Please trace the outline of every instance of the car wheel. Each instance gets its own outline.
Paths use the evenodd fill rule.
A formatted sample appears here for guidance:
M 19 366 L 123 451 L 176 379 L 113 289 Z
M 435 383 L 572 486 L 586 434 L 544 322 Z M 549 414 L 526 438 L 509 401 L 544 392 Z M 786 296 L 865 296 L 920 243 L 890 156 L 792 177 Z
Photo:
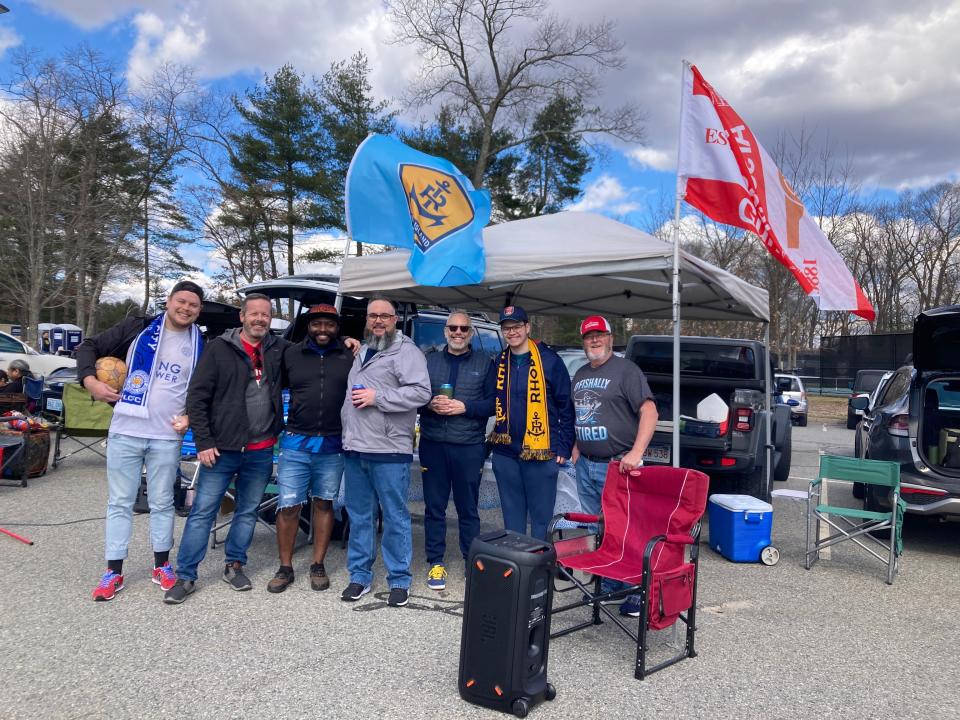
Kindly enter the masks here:
M 859 421 L 859 417 L 855 413 L 851 414 L 848 410 L 847 423 L 847 429 L 854 429 Z
M 805 413 L 804 415 L 800 416 L 798 421 L 798 425 L 802 427 L 806 427 L 808 424 L 808 417 Z
M 855 437 L 854 458 L 861 458 L 861 438 L 860 434 L 859 423 L 856 432 Z
M 784 443 L 781 449 L 780 459 L 774 469 L 773 478 L 774 482 L 786 482 L 790 472 L 792 449 L 792 432 L 788 432 Z

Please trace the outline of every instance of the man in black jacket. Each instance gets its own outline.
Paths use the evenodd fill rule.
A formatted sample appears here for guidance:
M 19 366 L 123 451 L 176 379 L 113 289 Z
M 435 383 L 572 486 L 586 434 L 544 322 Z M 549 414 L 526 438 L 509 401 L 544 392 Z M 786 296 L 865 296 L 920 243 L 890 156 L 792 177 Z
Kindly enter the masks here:
M 446 532 L 445 512 L 452 490 L 459 521 L 459 543 L 462 556 L 466 559 L 470 545 L 480 530 L 478 504 L 482 467 L 485 456 L 485 433 L 487 421 L 494 411 L 495 366 L 490 355 L 470 348 L 474 331 L 469 315 L 456 310 L 447 317 L 444 333 L 448 344 L 443 348 L 426 354 L 433 397 L 429 404 L 421 409 L 419 454 L 425 506 L 424 516 L 426 557 L 430 568 L 427 581 L 428 587 L 439 591 L 445 588 L 447 574 L 444 563 Z
M 86 339 L 77 349 L 78 379 L 97 401 L 116 403 L 107 446 L 107 502 L 105 555 L 107 569 L 92 595 L 95 601 L 110 601 L 124 585 L 122 570 L 132 529 L 132 513 L 140 483 L 141 468 L 145 466 L 150 513 L 150 535 L 154 553 L 153 582 L 168 590 L 176 580 L 167 558 L 173 544 L 174 510 L 174 484 L 180 459 L 181 434 L 189 427 L 184 411 L 187 388 L 201 347 L 199 330 L 194 324 L 202 308 L 203 290 L 193 282 L 181 281 L 174 285 L 163 314 L 149 318 L 128 318 L 99 334 Z M 125 359 L 129 371 L 120 393 L 96 378 L 95 362 L 104 356 Z
M 281 389 L 281 359 L 287 342 L 270 334 L 272 304 L 267 296 L 251 292 L 242 302 L 240 316 L 242 328 L 231 330 L 209 343 L 191 379 L 187 399 L 187 408 L 201 466 L 197 484 L 197 493 L 182 536 L 177 558 L 176 584 L 164 594 L 164 603 L 179 604 L 194 590 L 198 565 L 205 556 L 209 534 L 224 495 L 236 475 L 236 504 L 225 547 L 226 563 L 222 578 L 236 591 L 250 590 L 252 586 L 243 570 L 257 519 L 257 510 L 272 472 L 275 439 L 283 424 Z
M 334 523 L 333 503 L 339 492 L 344 465 L 341 437 L 342 428 L 340 412 L 345 398 L 349 373 L 353 363 L 353 355 L 339 338 L 339 312 L 329 304 L 312 306 L 306 315 L 307 335 L 303 341 L 287 347 L 283 355 L 284 384 L 290 389 L 290 401 L 286 431 L 281 435 L 277 482 L 279 487 L 278 513 L 276 523 L 280 568 L 266 588 L 272 593 L 282 592 L 295 580 L 292 559 L 301 506 L 312 501 L 314 543 L 310 579 L 312 589 L 319 591 L 329 588 L 330 582 L 325 570 L 324 561 Z

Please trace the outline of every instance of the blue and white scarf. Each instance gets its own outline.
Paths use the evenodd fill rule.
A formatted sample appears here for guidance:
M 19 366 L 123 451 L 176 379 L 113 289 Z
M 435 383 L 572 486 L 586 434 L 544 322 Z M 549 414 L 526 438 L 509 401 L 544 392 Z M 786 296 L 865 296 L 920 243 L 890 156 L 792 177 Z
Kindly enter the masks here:
M 163 340 L 165 313 L 161 313 L 135 338 L 128 353 L 127 361 L 128 373 L 119 400 L 114 409 L 115 414 L 141 418 L 146 418 L 149 414 L 149 398 L 151 385 L 160 344 Z M 203 346 L 202 338 L 196 325 L 192 324 L 190 328 L 193 357 L 191 369 L 195 367 Z

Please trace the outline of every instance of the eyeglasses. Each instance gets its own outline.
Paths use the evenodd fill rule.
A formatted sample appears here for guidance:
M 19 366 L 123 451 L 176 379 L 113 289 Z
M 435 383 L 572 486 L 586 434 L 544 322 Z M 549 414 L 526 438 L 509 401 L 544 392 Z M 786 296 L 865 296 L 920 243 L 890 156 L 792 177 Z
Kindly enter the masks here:
M 472 330 L 472 326 L 468 325 L 446 325 L 446 329 L 452 332 L 458 331 L 465 334 L 470 332 Z
M 392 319 L 396 317 L 396 314 L 382 313 L 368 313 L 366 318 L 370 321 L 387 321 Z
M 503 326 L 501 327 L 502 331 L 505 335 L 510 334 L 515 334 L 520 332 L 525 326 L 521 324 L 517 325 Z
M 253 366 L 255 370 L 262 370 L 263 366 L 263 362 L 262 358 L 261 349 L 259 345 L 254 348 L 254 351 L 252 361 Z

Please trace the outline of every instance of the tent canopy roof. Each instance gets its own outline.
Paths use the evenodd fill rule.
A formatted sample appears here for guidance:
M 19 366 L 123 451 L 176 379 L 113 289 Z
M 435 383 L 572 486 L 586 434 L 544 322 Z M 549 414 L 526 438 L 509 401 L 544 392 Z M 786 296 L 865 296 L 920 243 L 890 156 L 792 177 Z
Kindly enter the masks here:
M 642 231 L 594 213 L 564 212 L 485 227 L 483 234 L 487 268 L 481 284 L 450 287 L 418 286 L 407 269 L 409 250 L 394 250 L 380 254 L 346 258 L 341 276 L 341 293 L 348 295 L 384 294 L 395 300 L 498 313 L 506 304 L 522 305 L 529 313 L 579 316 L 596 313 L 612 316 L 671 319 L 673 246 Z M 769 321 L 768 292 L 681 250 L 681 318 L 688 319 Z

